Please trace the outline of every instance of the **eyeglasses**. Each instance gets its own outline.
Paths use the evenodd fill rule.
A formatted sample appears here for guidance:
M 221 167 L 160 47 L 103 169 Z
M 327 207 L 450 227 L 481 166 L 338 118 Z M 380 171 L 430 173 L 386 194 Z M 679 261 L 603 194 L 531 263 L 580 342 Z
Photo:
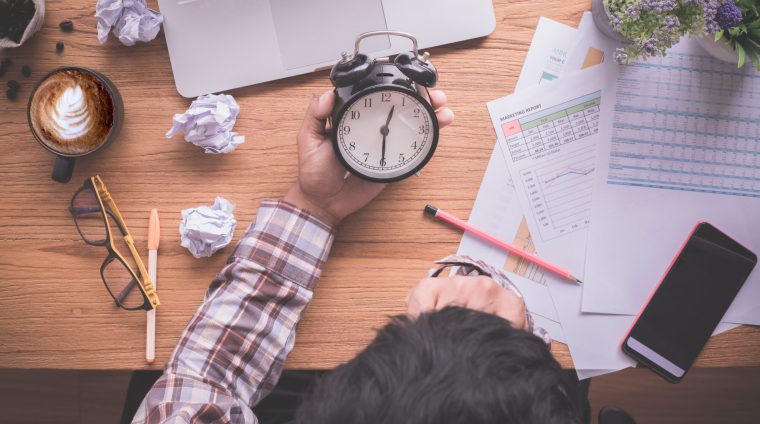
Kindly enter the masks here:
M 160 304 L 159 300 L 142 260 L 134 245 L 134 241 L 123 218 L 100 176 L 95 176 L 85 180 L 83 185 L 72 198 L 69 209 L 81 237 L 87 244 L 106 247 L 108 254 L 101 265 L 100 272 L 103 281 L 108 291 L 118 306 L 127 310 L 152 310 Z M 121 232 L 114 239 L 111 227 L 113 221 Z M 121 252 L 128 253 L 130 257 L 125 257 Z

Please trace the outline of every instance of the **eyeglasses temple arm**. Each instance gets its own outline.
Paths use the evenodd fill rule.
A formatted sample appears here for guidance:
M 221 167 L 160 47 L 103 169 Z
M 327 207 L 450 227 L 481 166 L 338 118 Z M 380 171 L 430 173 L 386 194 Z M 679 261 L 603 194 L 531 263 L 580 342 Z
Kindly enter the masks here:
M 153 285 L 146 268 L 137 250 L 134 245 L 134 240 L 127 230 L 127 234 L 124 235 L 124 240 L 128 247 L 137 265 L 138 271 L 144 282 L 143 288 L 151 303 L 154 307 L 159 305 L 158 299 Z

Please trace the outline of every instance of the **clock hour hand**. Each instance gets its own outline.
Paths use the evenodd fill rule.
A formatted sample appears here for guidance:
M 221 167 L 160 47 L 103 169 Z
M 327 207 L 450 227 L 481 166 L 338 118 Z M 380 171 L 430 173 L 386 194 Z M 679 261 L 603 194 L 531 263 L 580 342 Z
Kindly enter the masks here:
M 386 160 L 385 161 L 386 142 L 386 138 L 389 132 L 389 128 L 388 126 L 392 118 L 394 111 L 395 105 L 391 107 L 388 115 L 386 123 L 380 129 L 380 131 L 383 136 L 382 143 L 382 147 L 381 166 L 385 166 Z

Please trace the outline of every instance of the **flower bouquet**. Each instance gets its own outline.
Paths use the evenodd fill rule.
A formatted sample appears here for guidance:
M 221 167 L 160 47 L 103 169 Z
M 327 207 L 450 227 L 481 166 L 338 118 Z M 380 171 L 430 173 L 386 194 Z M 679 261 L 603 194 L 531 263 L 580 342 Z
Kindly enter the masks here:
M 757 68 L 760 64 L 760 19 L 758 15 L 758 5 L 760 0 L 595 0 L 594 5 L 596 9 L 595 19 L 603 32 L 612 32 L 627 45 L 622 48 L 617 49 L 615 57 L 620 64 L 653 56 L 662 55 L 685 35 L 700 37 L 707 36 L 730 46 L 736 53 L 737 64 L 741 67 L 748 58 Z M 602 6 L 607 22 L 599 23 L 599 10 Z
M 760 15 L 758 9 L 760 9 L 760 0 L 725 0 L 717 10 L 715 20 L 719 28 L 715 33 L 714 38 L 716 43 L 727 44 L 736 54 L 737 66 L 742 68 L 748 59 L 756 69 L 760 71 Z

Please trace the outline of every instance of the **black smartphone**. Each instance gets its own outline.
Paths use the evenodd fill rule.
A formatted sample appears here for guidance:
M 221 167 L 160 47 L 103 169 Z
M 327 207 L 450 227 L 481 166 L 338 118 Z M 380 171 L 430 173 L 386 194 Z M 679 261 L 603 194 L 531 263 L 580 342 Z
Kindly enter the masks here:
M 673 383 L 679 382 L 693 363 L 757 263 L 757 256 L 752 252 L 710 224 L 702 221 L 695 228 L 673 261 L 622 343 L 622 348 L 625 353 Z

